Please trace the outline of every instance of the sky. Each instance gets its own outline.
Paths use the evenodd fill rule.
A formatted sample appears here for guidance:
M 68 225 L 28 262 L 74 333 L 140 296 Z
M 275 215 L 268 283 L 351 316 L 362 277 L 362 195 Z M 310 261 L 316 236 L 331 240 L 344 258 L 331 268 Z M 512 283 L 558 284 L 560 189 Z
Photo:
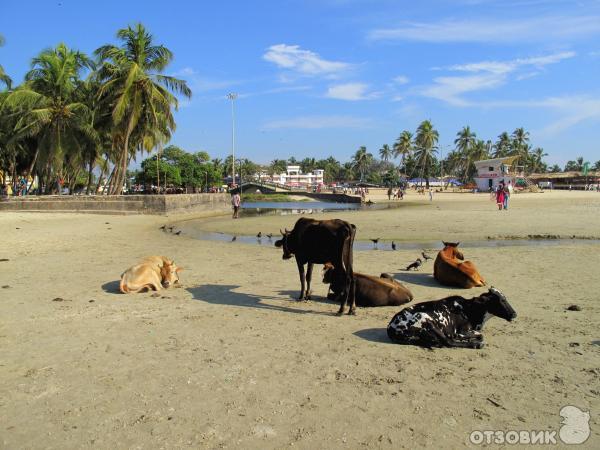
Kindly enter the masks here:
M 86 0 L 27 1 L 0 0 L 0 32 L 7 42 L 0 49 L 0 63 L 15 82 L 21 82 L 34 55 L 61 42 L 89 54 L 103 44 L 117 43 L 116 30 L 142 21 L 157 42 L 169 48 L 176 56 L 165 72 L 188 81 L 194 97 L 181 100 L 176 117 L 177 127 L 171 142 L 190 152 L 205 150 L 213 157 L 225 158 L 231 152 L 232 106 L 226 95 L 230 92 L 239 94 L 235 104 L 236 155 L 264 164 L 276 159 L 333 156 L 344 162 L 362 145 L 376 156 L 384 143 L 391 146 L 403 130 L 414 132 L 420 122 L 429 118 L 440 135 L 440 153 L 445 156 L 454 146 L 457 131 L 468 124 L 480 139 L 495 141 L 499 133 L 521 127 L 530 132 L 531 145 L 544 148 L 549 163 L 562 165 L 580 155 L 591 162 L 600 161 L 600 0 L 422 0 L 418 2 L 383 0 L 176 1 L 129 0 L 94 2 Z

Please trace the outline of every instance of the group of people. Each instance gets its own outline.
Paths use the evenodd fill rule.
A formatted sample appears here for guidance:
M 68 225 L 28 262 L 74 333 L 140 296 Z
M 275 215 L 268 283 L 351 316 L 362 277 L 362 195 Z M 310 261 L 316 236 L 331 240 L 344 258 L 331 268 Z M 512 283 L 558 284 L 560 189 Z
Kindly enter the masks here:
M 513 188 L 510 181 L 506 184 L 502 180 L 498 186 L 494 194 L 495 195 L 496 203 L 498 207 L 498 210 L 508 210 L 508 205 L 509 199 L 513 191 Z
M 404 191 L 400 188 L 395 188 L 389 187 L 387 192 L 388 200 L 397 199 L 403 200 L 404 196 Z

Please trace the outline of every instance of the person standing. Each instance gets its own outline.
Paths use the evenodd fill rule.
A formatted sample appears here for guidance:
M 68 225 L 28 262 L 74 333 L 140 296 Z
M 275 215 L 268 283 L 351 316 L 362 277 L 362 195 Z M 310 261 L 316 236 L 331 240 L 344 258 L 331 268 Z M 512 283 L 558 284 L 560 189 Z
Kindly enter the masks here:
M 232 197 L 232 201 L 231 199 L 233 210 L 233 214 L 232 218 L 234 219 L 239 218 L 239 210 L 241 202 L 241 198 L 239 192 L 236 192 Z
M 429 199 L 431 203 L 433 200 L 433 189 L 431 188 L 429 188 Z
M 508 205 L 509 199 L 512 194 L 512 188 L 511 181 L 508 181 L 508 183 L 504 188 L 504 201 L 503 206 L 504 210 L 508 210 Z
M 496 201 L 498 208 L 498 210 L 502 210 L 504 205 L 505 192 L 504 191 L 504 184 L 501 182 L 498 186 L 497 190 L 496 191 Z

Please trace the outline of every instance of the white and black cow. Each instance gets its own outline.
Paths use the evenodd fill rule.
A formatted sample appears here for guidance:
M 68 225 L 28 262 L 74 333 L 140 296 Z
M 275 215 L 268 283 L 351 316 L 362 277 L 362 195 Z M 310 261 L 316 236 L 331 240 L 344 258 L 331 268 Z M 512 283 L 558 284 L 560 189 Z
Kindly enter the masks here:
M 449 347 L 482 348 L 484 344 L 481 330 L 485 322 L 494 315 L 511 322 L 517 315 L 504 296 L 499 290 L 492 287 L 489 291 L 471 299 L 466 299 L 459 296 L 451 296 L 440 300 L 420 303 L 404 309 L 395 315 L 388 325 L 387 330 L 388 336 L 395 342 L 402 344 L 410 344 L 428 347 Z

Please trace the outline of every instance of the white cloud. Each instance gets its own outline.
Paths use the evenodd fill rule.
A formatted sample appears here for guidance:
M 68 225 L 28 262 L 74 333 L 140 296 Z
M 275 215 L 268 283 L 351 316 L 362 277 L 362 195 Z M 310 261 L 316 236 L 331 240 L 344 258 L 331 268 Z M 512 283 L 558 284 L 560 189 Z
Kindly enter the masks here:
M 600 16 L 590 15 L 586 16 L 557 16 L 535 17 L 508 20 L 499 18 L 471 20 L 446 20 L 435 23 L 407 23 L 403 26 L 394 28 L 373 30 L 367 36 L 372 40 L 380 40 L 391 41 L 398 40 L 442 43 L 447 42 L 500 42 L 509 43 L 559 41 L 569 38 L 580 38 L 600 34 Z
M 367 128 L 372 125 L 371 119 L 349 116 L 332 115 L 334 116 L 306 116 L 272 121 L 265 124 L 262 129 L 317 129 L 340 128 L 353 128 L 357 129 Z
M 524 68 L 533 67 L 539 71 L 530 71 L 516 75 L 516 80 L 523 80 L 537 75 L 546 65 L 554 64 L 566 59 L 573 58 L 576 54 L 572 50 L 548 55 L 504 61 L 487 61 L 449 66 L 447 70 L 470 73 L 474 75 L 458 76 L 447 76 L 434 78 L 434 84 L 421 90 L 421 94 L 428 97 L 436 98 L 456 106 L 468 106 L 473 104 L 461 95 L 471 92 L 496 88 L 507 83 L 510 75 Z
M 409 83 L 409 78 L 405 76 L 398 76 L 394 78 L 393 79 L 394 83 L 398 84 L 399 85 L 403 85 Z
M 322 58 L 316 53 L 309 50 L 303 50 L 297 45 L 278 44 L 269 47 L 263 57 L 267 61 L 271 62 L 281 68 L 299 73 L 305 75 L 329 75 L 338 73 L 349 69 L 353 66 L 347 63 L 335 61 L 329 61 Z
M 369 85 L 364 83 L 346 83 L 330 86 L 327 91 L 326 97 L 336 99 L 352 101 L 365 100 L 375 98 L 378 94 L 374 92 L 368 92 L 369 88 Z

